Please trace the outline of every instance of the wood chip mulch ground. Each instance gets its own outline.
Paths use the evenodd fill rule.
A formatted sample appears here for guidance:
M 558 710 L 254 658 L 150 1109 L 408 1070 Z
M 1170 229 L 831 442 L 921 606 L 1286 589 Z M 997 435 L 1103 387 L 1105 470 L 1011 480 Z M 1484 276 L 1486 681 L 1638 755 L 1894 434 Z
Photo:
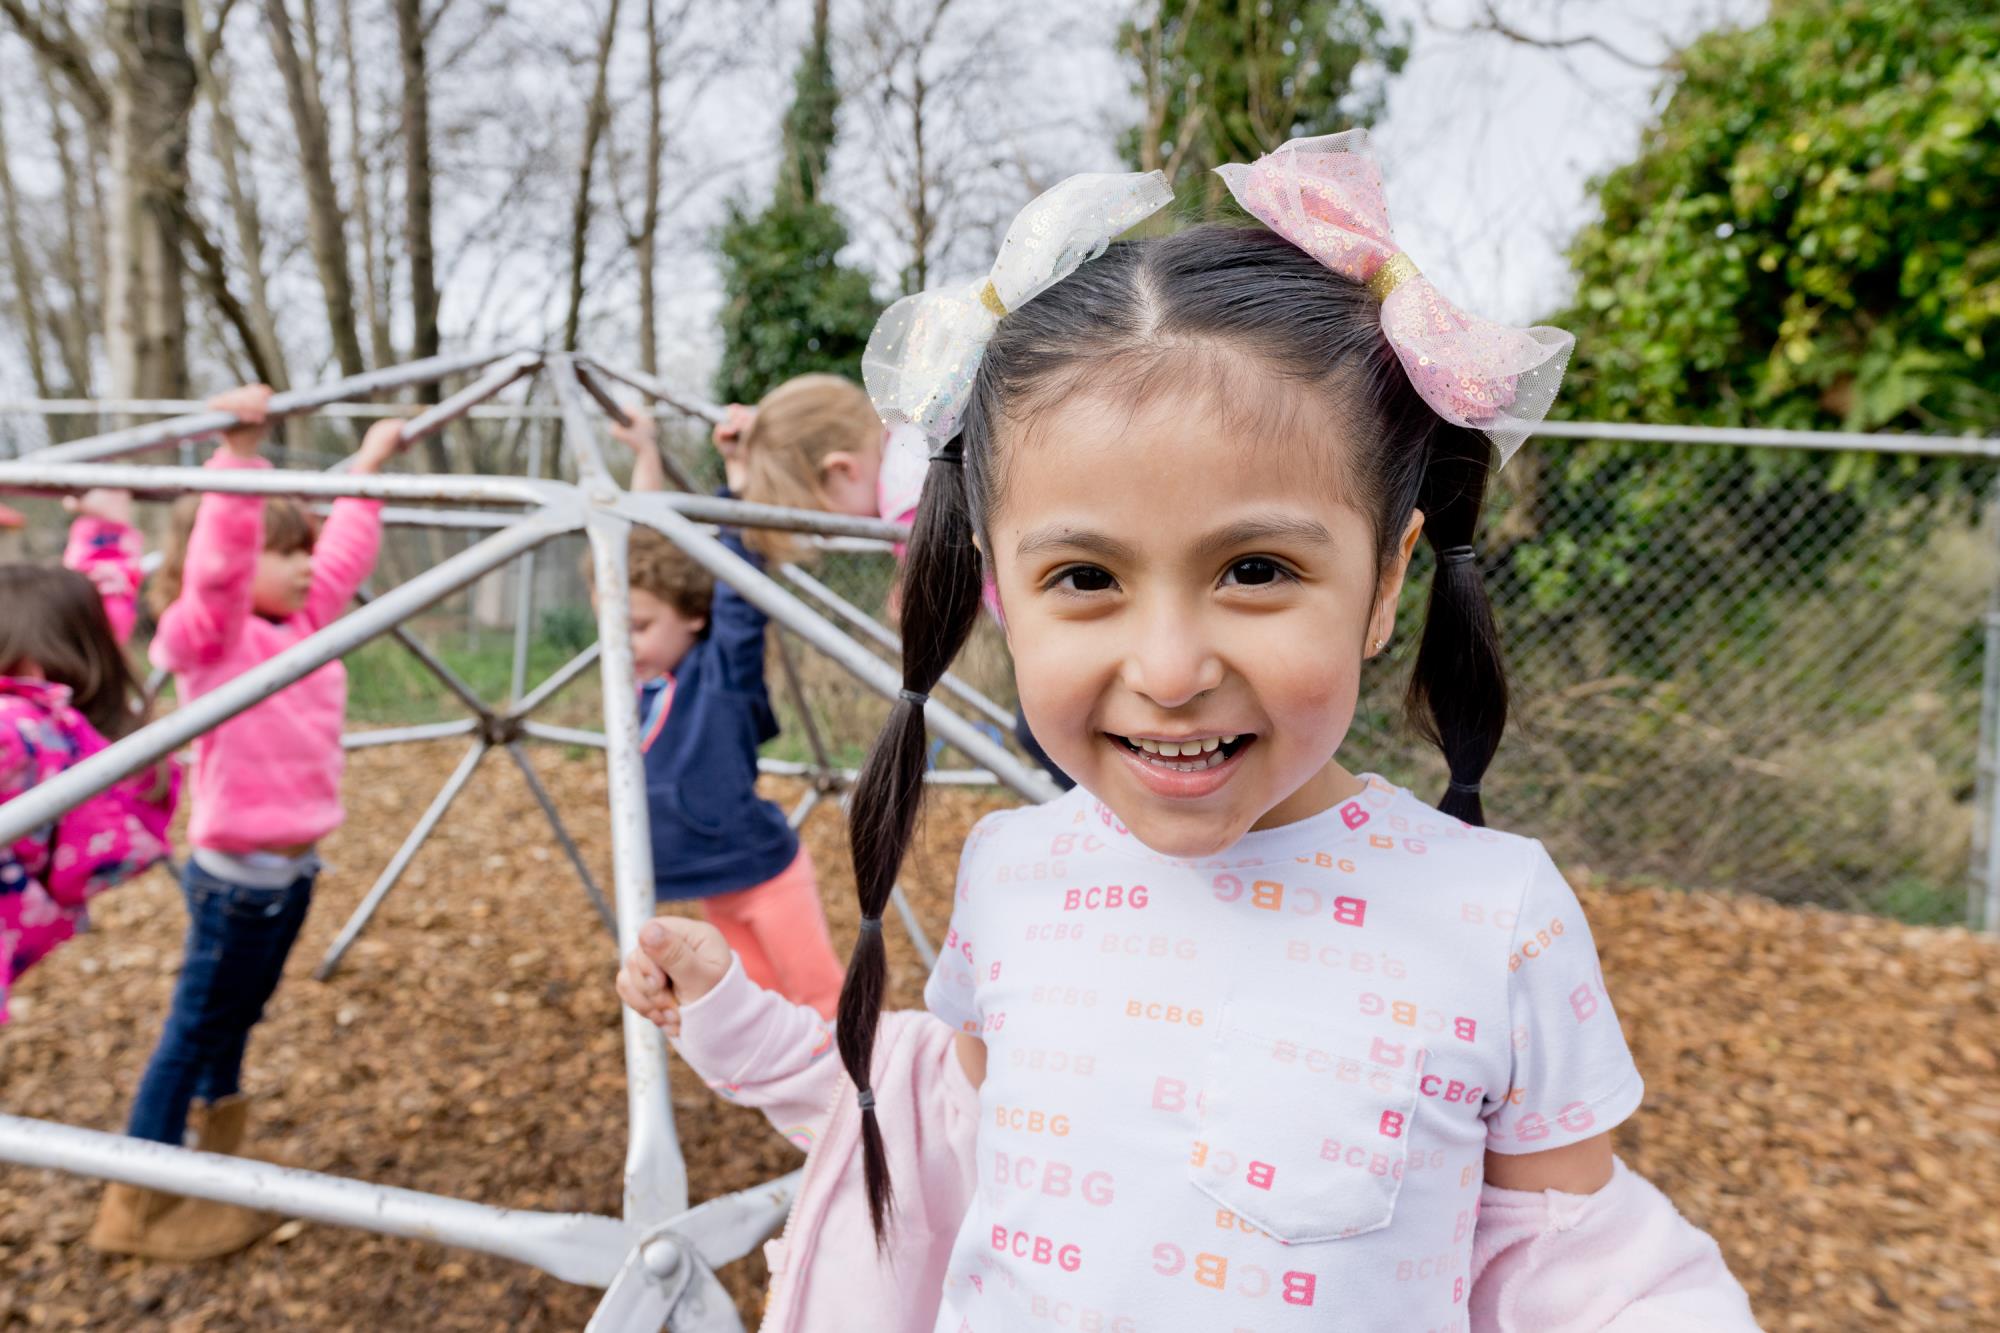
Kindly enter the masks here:
M 1623 1022 L 1649 1086 L 1645 1111 L 1618 1132 L 1620 1152 L 1717 1238 L 1769 1330 L 1993 1329 L 2000 1319 L 2000 941 L 1727 896 L 1585 886 L 1583 893 Z M 329 869 L 287 978 L 253 1044 L 246 1083 L 258 1097 L 258 1144 L 316 1170 L 516 1207 L 616 1213 L 620 1196 L 624 1095 L 610 945 L 519 777 L 502 756 L 489 758 L 332 983 L 313 982 L 310 969 L 461 754 L 454 746 L 358 752 L 349 772 L 349 824 L 325 846 Z M 0 1329 L 196 1330 L 572 1330 L 586 1323 L 598 1296 L 503 1259 L 339 1228 L 288 1224 L 274 1239 L 226 1260 L 180 1268 L 98 1256 L 81 1244 L 100 1187 L 78 1177 L 0 1165 Z M 178 968 L 183 911 L 167 875 L 157 872 L 101 901 L 96 929 L 29 975 L 17 993 L 17 1022 L 0 1033 L 0 1110 L 118 1130 Z M 674 1101 L 696 1199 L 754 1184 L 795 1166 L 799 1156 L 752 1113 L 722 1105 L 677 1065 Z M 937 797 L 905 880 L 926 922 L 941 928 L 960 839 L 993 798 L 955 792 Z M 589 861 L 609 876 L 604 775 L 593 760 L 538 750 L 536 757 Z M 824 804 L 807 825 L 840 950 L 851 945 L 855 920 L 840 816 Z M 923 974 L 913 951 L 892 927 L 896 1004 L 918 1004 Z M 765 1274 L 754 1256 L 724 1274 L 748 1315 Z

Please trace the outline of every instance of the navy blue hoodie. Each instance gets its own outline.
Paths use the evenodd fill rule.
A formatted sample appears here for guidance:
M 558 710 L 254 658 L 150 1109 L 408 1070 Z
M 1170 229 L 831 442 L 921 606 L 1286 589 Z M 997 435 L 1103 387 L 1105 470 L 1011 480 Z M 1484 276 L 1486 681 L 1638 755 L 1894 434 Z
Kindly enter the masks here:
M 641 689 L 640 708 L 656 895 L 660 901 L 707 897 L 753 887 L 780 875 L 797 856 L 798 840 L 781 809 L 756 795 L 758 747 L 779 733 L 764 679 L 766 616 L 721 580 L 716 580 L 707 634 L 692 646 L 673 673 L 664 722 L 657 715 L 668 680 L 652 681 Z M 735 531 L 723 531 L 722 543 L 761 569 L 761 559 L 747 551 Z

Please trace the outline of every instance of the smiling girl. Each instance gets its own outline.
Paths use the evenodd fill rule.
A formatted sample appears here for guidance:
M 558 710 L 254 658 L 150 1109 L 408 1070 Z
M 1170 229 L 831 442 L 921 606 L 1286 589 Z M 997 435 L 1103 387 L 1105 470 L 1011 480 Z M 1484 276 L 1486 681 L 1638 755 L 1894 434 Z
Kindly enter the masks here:
M 627 964 L 626 998 L 677 1031 L 690 1063 L 818 1140 L 776 1275 L 769 1329 L 1423 1330 L 1755 1327 L 1713 1244 L 1614 1159 L 1609 1135 L 1643 1096 L 1577 900 L 1539 841 L 1484 828 L 1479 789 L 1504 727 L 1508 691 L 1473 541 L 1489 477 L 1548 410 L 1572 341 L 1557 329 L 1505 329 L 1457 312 L 1394 246 L 1375 169 L 1355 136 L 1294 142 L 1224 180 L 1265 229 L 1206 227 L 1103 247 L 1170 196 L 1157 176 L 1075 178 L 1029 206 L 984 284 L 912 298 L 886 314 L 864 364 L 883 415 L 921 423 L 937 443 L 911 546 L 903 694 L 857 789 L 854 851 L 863 922 L 834 1036 L 856 1094 L 817 1116 L 806 1093 L 827 1086 L 809 1019 L 757 1000 L 712 939 L 655 932 Z M 886 964 L 878 925 L 922 799 L 923 705 L 977 614 L 982 563 L 995 574 L 1026 718 L 1077 791 L 983 820 L 966 843 L 946 947 L 925 994 L 932 1018 L 879 1014 Z M 1412 554 L 1423 540 L 1437 558 L 1409 692 L 1412 719 L 1442 746 L 1451 781 L 1437 807 L 1361 768 L 1344 749 L 1365 664 L 1385 648 Z M 850 1237 L 872 1226 L 883 1247 L 873 1266 Z

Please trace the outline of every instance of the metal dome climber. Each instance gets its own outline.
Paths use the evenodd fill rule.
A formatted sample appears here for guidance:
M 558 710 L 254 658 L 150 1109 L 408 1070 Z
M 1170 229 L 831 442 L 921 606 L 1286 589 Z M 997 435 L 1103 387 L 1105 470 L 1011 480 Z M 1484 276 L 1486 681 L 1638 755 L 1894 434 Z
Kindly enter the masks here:
M 827 793 L 844 795 L 855 775 L 830 761 L 785 640 L 789 631 L 889 699 L 901 688 L 900 672 L 777 582 L 721 545 L 702 525 L 720 522 L 881 543 L 905 535 L 891 523 L 672 492 L 631 493 L 613 481 L 587 399 L 622 419 L 604 380 L 617 380 L 684 416 L 714 422 L 720 410 L 646 377 L 566 353 L 510 350 L 439 357 L 274 396 L 272 416 L 296 415 L 375 392 L 479 372 L 473 381 L 404 425 L 406 447 L 526 376 L 543 376 L 558 403 L 562 441 L 579 480 L 473 475 L 356 475 L 288 470 L 231 471 L 106 461 L 217 431 L 235 420 L 227 413 L 203 412 L 43 448 L 0 466 L 0 485 L 64 492 L 111 486 L 156 495 L 206 491 L 325 499 L 353 495 L 385 500 L 384 522 L 489 529 L 492 534 L 398 586 L 378 593 L 305 640 L 0 808 L 0 842 L 10 842 L 334 659 L 385 633 L 394 636 L 469 709 L 468 719 L 350 734 L 349 748 L 467 735 L 472 744 L 344 928 L 316 974 L 327 978 L 484 757 L 499 748 L 516 764 L 624 954 L 653 910 L 652 865 L 629 641 L 627 537 L 633 522 L 656 528 L 773 620 L 782 666 L 814 759 L 806 765 L 765 762 L 765 770 L 807 776 L 811 785 L 791 817 L 795 827 Z M 714 1269 L 743 1256 L 784 1220 L 796 1174 L 691 1207 L 671 1106 L 664 1038 L 629 1009 L 622 1012 L 629 1128 L 621 1217 L 518 1210 L 143 1141 L 63 1124 L 0 1113 L 0 1159 L 285 1213 L 305 1219 L 461 1246 L 526 1262 L 566 1281 L 606 1288 L 589 1328 L 715 1333 L 742 1327 Z M 598 640 L 622 651 L 585 650 L 524 693 L 525 637 L 516 638 L 513 702 L 492 706 L 401 626 L 408 617 L 565 534 L 580 532 L 589 540 L 598 595 Z M 527 740 L 601 746 L 608 756 L 615 920 L 528 759 Z M 932 731 L 980 767 L 934 772 L 933 781 L 1001 783 L 1033 801 L 1055 795 L 1048 780 L 934 696 L 925 712 Z M 602 679 L 605 733 L 542 725 L 530 714 L 595 663 Z M 803 571 L 787 565 L 778 574 L 880 648 L 898 649 L 894 635 Z M 939 688 L 1004 726 L 1011 716 L 951 676 Z M 926 962 L 932 950 L 899 890 L 897 903 Z M 524 578 L 516 636 L 527 635 L 532 580 Z M 479 506 L 475 511 L 413 508 L 414 504 Z

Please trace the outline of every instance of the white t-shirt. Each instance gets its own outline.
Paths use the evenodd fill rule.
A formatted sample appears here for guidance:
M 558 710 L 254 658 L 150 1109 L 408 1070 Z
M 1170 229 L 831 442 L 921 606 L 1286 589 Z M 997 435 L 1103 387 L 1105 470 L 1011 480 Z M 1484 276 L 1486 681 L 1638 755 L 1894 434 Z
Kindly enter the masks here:
M 982 820 L 964 848 L 950 933 L 925 993 L 929 1009 L 989 1047 L 977 1152 L 980 1189 L 954 1244 L 938 1333 L 1394 1330 L 1465 1329 L 1471 1245 L 1485 1152 L 1540 1152 L 1596 1136 L 1633 1113 L 1643 1095 L 1576 898 L 1538 841 L 1465 825 L 1374 776 L 1357 798 L 1304 821 L 1248 835 L 1225 855 L 1196 863 L 1153 854 L 1087 791 Z

